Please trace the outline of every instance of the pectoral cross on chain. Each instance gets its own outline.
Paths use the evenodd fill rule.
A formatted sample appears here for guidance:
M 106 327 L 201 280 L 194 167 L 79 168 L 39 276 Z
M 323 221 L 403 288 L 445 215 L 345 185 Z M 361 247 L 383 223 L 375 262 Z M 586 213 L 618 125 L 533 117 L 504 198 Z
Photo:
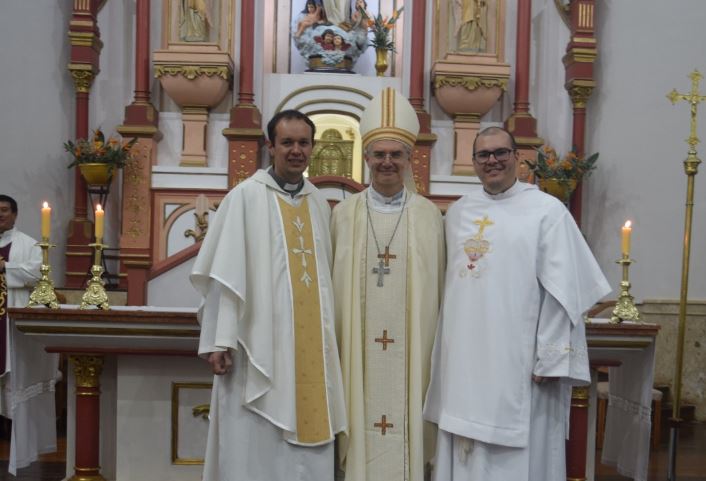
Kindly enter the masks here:
M 384 275 L 390 274 L 390 268 L 385 266 L 385 261 L 381 258 L 378 263 L 378 266 L 373 268 L 372 272 L 378 276 L 377 283 L 377 287 L 383 287 L 383 283 Z
M 389 267 L 389 263 L 390 259 L 396 259 L 396 255 L 390 253 L 390 249 L 388 244 L 388 246 L 385 246 L 385 253 L 383 254 L 378 254 L 377 258 L 385 260 L 384 261 L 385 267 Z

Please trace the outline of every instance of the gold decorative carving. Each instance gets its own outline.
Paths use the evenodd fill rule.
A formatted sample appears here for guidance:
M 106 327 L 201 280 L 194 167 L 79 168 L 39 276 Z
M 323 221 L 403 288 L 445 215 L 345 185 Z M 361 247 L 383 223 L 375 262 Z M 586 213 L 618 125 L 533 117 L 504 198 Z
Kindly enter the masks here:
M 573 108 L 585 108 L 588 100 L 591 95 L 592 91 L 594 87 L 591 85 L 573 85 L 568 88 L 569 94 L 572 100 Z
M 320 139 L 316 141 L 311 157 L 311 163 L 308 170 L 310 176 L 316 176 L 327 175 L 342 176 L 348 178 L 352 178 L 352 171 L 353 149 L 354 141 L 350 140 L 344 140 L 342 134 L 336 129 L 332 128 L 324 131 Z
M 217 76 L 225 80 L 228 80 L 230 76 L 230 72 L 227 66 L 211 66 L 189 65 L 155 65 L 155 78 L 159 78 L 163 76 L 182 76 L 189 80 L 193 80 L 200 76 L 204 76 L 208 77 Z
M 100 356 L 78 355 L 70 355 L 69 357 L 74 365 L 75 382 L 77 387 L 92 388 L 98 388 L 100 385 L 100 376 L 102 372 L 103 362 L 103 358 Z
M 89 93 L 93 81 L 97 73 L 93 71 L 90 65 L 78 64 L 69 64 L 69 70 L 73 80 L 76 91 L 80 93 Z
M 210 405 L 208 404 L 201 404 L 192 408 L 192 415 L 195 417 L 202 417 L 202 419 L 208 420 L 208 417 L 210 413 Z
M 593 29 L 593 17 L 594 5 L 587 3 L 579 3 L 578 28 L 581 29 Z
M 589 400 L 589 387 L 587 386 L 574 386 L 572 389 L 572 398 L 577 399 Z
M 75 31 L 69 31 L 68 35 L 72 46 L 92 47 L 99 52 L 102 50 L 103 44 L 99 37 L 93 32 L 87 32 L 83 31 L 79 32 Z M 73 21 L 69 27 L 77 26 Z M 93 22 L 86 22 L 91 27 L 93 26 Z
M 503 92 L 507 90 L 508 78 L 490 77 L 464 76 L 442 75 L 436 75 L 434 82 L 435 89 L 447 86 L 451 87 L 460 86 L 465 88 L 470 91 L 476 90 L 481 87 L 488 88 L 499 87 Z

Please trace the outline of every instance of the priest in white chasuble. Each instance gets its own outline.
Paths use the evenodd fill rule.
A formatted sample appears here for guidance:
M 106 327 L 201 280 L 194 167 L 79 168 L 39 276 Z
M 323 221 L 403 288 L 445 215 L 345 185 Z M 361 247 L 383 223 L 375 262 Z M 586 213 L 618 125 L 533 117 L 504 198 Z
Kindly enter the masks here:
M 11 474 L 37 460 L 40 454 L 57 451 L 55 399 L 55 384 L 59 377 L 59 355 L 46 353 L 43 345 L 16 329 L 7 314 L 7 307 L 26 307 L 29 301 L 31 286 L 39 280 L 42 261 L 41 251 L 34 239 L 15 228 L 15 223 L 18 213 L 18 203 L 10 196 L 0 195 L 0 415 L 12 420 L 11 443 L 8 470 Z
M 422 420 L 423 399 L 429 377 L 430 360 L 443 280 L 444 258 L 443 226 L 440 211 L 433 203 L 405 187 L 404 177 L 411 179 L 410 157 L 419 128 L 416 114 L 407 100 L 392 89 L 386 89 L 372 101 L 362 116 L 360 124 L 366 161 L 370 170 L 371 187 L 345 200 L 335 207 L 332 218 L 332 237 L 334 252 L 334 281 L 337 330 L 349 423 L 349 429 L 338 437 L 339 460 L 347 481 L 423 481 L 426 462 L 433 456 L 434 426 Z
M 334 329 L 333 294 L 330 273 L 329 205 L 318 190 L 303 177 L 312 151 L 315 128 L 311 120 L 299 112 L 288 110 L 276 114 L 268 125 L 269 151 L 273 159 L 273 168 L 259 171 L 233 189 L 219 206 L 196 260 L 191 279 L 204 298 L 198 314 L 201 327 L 199 354 L 208 359 L 215 374 L 211 400 L 209 429 L 203 481 L 289 481 L 332 480 L 334 475 L 334 436 L 346 428 L 340 367 Z
M 562 481 L 566 480 L 565 449 L 572 386 L 590 383 L 583 313 L 611 290 L 568 210 L 558 200 L 516 179 L 517 157 L 515 141 L 506 130 L 492 126 L 477 135 L 473 152 L 474 166 L 484 189 L 464 196 L 449 208 L 446 216 L 447 268 L 444 299 L 432 359 L 432 376 L 425 405 L 424 417 L 439 426 L 434 480 L 439 481 Z

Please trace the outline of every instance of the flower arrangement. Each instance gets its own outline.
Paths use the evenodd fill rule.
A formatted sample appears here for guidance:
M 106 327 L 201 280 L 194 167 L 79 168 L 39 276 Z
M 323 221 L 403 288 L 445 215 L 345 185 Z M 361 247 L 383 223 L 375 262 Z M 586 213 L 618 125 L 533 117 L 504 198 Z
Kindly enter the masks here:
M 563 158 L 559 158 L 554 148 L 546 145 L 537 150 L 537 159 L 535 163 L 529 160 L 524 161 L 538 179 L 555 179 L 561 183 L 568 183 L 573 180 L 577 182 L 581 180 L 584 176 L 589 176 L 596 167 L 595 164 L 598 158 L 599 154 L 595 153 L 585 158 L 577 154 L 575 150 L 568 152 Z
M 358 5 L 358 10 L 362 18 L 367 21 L 368 29 L 373 35 L 369 45 L 377 50 L 380 49 L 395 52 L 394 42 L 390 36 L 390 31 L 394 28 L 394 24 L 400 16 L 404 7 L 401 7 L 397 10 L 389 17 L 383 17 L 380 13 L 372 19 L 364 9 Z
M 70 140 L 64 143 L 64 149 L 73 156 L 73 160 L 68 166 L 68 168 L 74 167 L 78 165 L 91 163 L 108 164 L 110 173 L 116 168 L 123 168 L 129 158 L 131 150 L 138 138 L 122 143 L 116 138 L 111 136 L 106 140 L 104 134 L 100 129 L 96 129 L 93 133 L 92 139 L 79 139 L 74 142 Z

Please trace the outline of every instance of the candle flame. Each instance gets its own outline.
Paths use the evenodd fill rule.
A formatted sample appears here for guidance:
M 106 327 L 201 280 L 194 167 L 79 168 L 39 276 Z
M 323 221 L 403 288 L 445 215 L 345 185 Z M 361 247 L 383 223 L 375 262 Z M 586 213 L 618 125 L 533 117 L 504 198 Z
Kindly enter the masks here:
M 103 210 L 100 204 L 97 204 L 96 207 L 96 212 L 102 212 Z
M 48 202 L 43 202 L 43 208 L 48 208 L 49 206 Z
M 624 227 L 629 228 L 630 228 L 632 224 L 630 220 L 627 220 L 624 225 Z

